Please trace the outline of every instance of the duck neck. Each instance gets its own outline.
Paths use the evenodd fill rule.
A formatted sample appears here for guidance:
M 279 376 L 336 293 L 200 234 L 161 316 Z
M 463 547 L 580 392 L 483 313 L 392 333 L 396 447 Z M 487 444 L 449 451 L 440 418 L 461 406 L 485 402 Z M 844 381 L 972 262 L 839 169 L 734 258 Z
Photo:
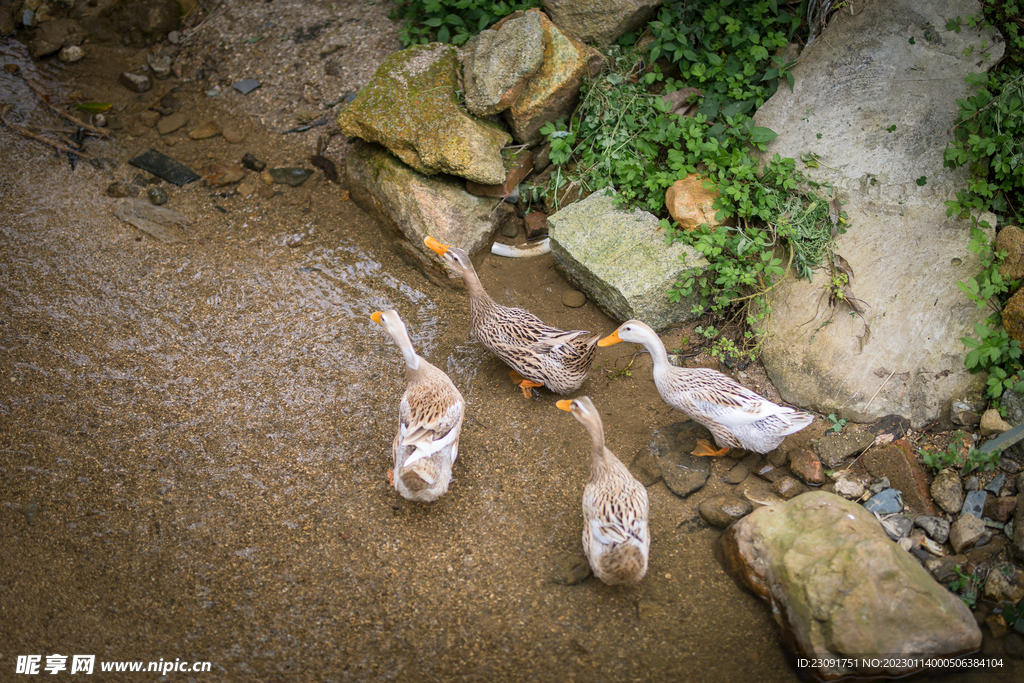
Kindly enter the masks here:
M 652 358 L 653 364 L 653 372 L 656 377 L 667 372 L 671 366 L 668 361 L 667 352 L 663 342 L 657 334 L 653 334 L 644 343 Z
M 471 318 L 475 319 L 481 316 L 486 311 L 495 305 L 493 299 L 488 295 L 483 286 L 478 275 L 474 269 L 470 268 L 463 271 L 463 279 L 470 293 L 470 300 Z
M 407 366 L 407 371 L 411 374 L 419 370 L 421 358 L 415 352 L 411 345 L 401 347 L 402 354 Z
M 603 427 L 600 423 L 592 424 L 586 425 L 592 440 L 592 447 L 590 467 L 590 476 L 593 477 L 600 471 L 605 462 L 605 443 L 603 431 Z

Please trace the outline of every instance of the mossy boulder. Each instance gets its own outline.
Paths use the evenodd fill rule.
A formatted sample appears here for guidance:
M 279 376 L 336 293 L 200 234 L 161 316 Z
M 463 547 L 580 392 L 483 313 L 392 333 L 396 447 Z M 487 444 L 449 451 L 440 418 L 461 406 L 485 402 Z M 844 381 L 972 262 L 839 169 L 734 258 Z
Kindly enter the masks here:
M 500 184 L 506 179 L 500 149 L 511 141 L 509 134 L 496 125 L 472 117 L 459 107 L 457 96 L 459 64 L 456 49 L 448 45 L 434 43 L 415 46 L 389 56 L 352 103 L 339 114 L 337 121 L 344 134 L 382 145 L 415 170 L 426 175 L 445 173 L 483 184 Z
M 376 144 L 357 141 L 346 154 L 346 172 L 353 199 L 365 210 L 375 214 L 394 229 L 398 247 L 422 265 L 425 273 L 435 282 L 461 286 L 461 278 L 452 278 L 438 256 L 424 245 L 424 237 L 429 234 L 443 243 L 463 248 L 472 255 L 488 246 L 495 232 L 516 216 L 511 204 L 490 198 L 471 195 L 465 190 L 464 183 L 445 175 L 426 176 L 415 171 Z
M 877 520 L 861 506 L 828 492 L 805 493 L 784 504 L 759 509 L 732 525 L 721 538 L 726 565 L 750 590 L 771 603 L 773 612 L 785 632 L 784 639 L 796 647 L 799 656 L 823 661 L 814 671 L 819 679 L 832 680 L 849 675 L 899 676 L 908 674 L 920 667 L 896 661 L 871 667 L 860 664 L 849 665 L 850 659 L 904 655 L 918 657 L 956 655 L 976 651 L 983 637 L 972 614 L 959 597 L 934 580 L 916 558 L 891 541 Z

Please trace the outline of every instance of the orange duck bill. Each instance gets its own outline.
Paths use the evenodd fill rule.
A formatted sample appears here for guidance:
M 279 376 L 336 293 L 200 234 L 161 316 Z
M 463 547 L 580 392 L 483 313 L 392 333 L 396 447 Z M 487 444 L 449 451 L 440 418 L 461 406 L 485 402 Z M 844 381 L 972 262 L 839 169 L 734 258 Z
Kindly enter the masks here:
M 623 341 L 618 335 L 618 331 L 617 330 L 606 337 L 602 338 L 597 342 L 598 346 L 603 347 L 613 345 L 619 343 Z
M 380 311 L 375 311 L 370 316 L 373 321 L 379 324 L 383 324 L 381 322 L 382 312 Z
M 571 411 L 572 401 L 571 399 L 564 399 L 556 402 L 556 407 L 562 410 L 567 411 Z
M 440 243 L 429 235 L 425 237 L 424 243 L 433 251 L 436 252 L 439 256 L 443 256 L 448 251 L 450 247 Z

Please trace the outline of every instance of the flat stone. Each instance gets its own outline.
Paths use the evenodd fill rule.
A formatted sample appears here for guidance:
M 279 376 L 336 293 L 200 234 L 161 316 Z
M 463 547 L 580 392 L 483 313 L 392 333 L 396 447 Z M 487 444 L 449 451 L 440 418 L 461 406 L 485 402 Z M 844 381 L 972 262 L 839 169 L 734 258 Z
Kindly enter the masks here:
M 688 322 L 695 318 L 692 308 L 695 297 L 679 302 L 670 301 L 668 292 L 684 273 L 694 271 L 705 272 L 707 260 L 690 246 L 677 243 L 665 246 L 665 233 L 655 215 L 637 209 L 628 211 L 615 205 L 613 190 L 605 189 L 549 215 L 547 220 L 552 252 L 556 265 L 576 288 L 582 291 L 617 323 L 630 319 L 642 320 L 657 331 Z
M 250 78 L 231 83 L 234 88 L 244 95 L 246 95 L 261 86 L 261 83 L 255 79 Z
M 990 492 L 995 496 L 999 496 L 1006 481 L 1006 475 L 1000 472 L 995 475 L 984 487 L 984 490 Z
M 936 516 L 928 515 L 918 515 L 914 520 L 914 524 L 925 531 L 929 537 L 939 543 L 944 543 L 948 540 L 950 528 L 950 523 L 944 519 Z
M 1017 496 L 1005 496 L 997 497 L 989 496 L 986 501 L 983 516 L 1004 524 L 1010 520 L 1016 508 L 1017 500 Z
M 874 447 L 865 452 L 860 461 L 871 476 L 887 478 L 891 485 L 902 492 L 904 504 L 915 513 L 936 514 L 937 510 L 931 498 L 929 487 L 929 477 L 918 460 L 917 452 L 912 450 L 906 440 L 900 439 L 888 445 Z
M 960 512 L 961 516 L 969 515 L 982 519 L 986 500 L 988 493 L 982 490 L 974 490 L 968 492 L 965 497 L 963 506 Z
M 700 503 L 698 510 L 702 518 L 713 526 L 723 528 L 752 512 L 753 506 L 750 502 L 730 494 L 718 494 L 707 498 Z
M 161 135 L 166 135 L 183 127 L 188 123 L 188 116 L 182 112 L 176 112 L 159 120 L 157 124 L 157 132 Z
M 870 432 L 850 430 L 839 434 L 826 436 L 820 439 L 812 440 L 811 444 L 818 454 L 824 466 L 829 469 L 834 469 L 840 466 L 846 459 L 867 449 L 874 442 L 874 437 Z
M 122 72 L 118 79 L 123 86 L 135 93 L 140 93 L 148 91 L 152 86 L 151 80 L 148 75 L 136 74 L 129 72 Z
M 224 127 L 221 132 L 222 137 L 230 144 L 241 144 L 244 140 L 244 136 L 234 128 L 228 127 Z
M 949 541 L 953 547 L 955 553 L 959 554 L 966 549 L 974 545 L 976 541 L 980 538 L 985 531 L 985 526 L 983 522 L 980 518 L 969 515 L 963 515 L 951 525 L 950 532 Z
M 275 183 L 286 184 L 292 187 L 300 186 L 309 176 L 313 174 L 313 170 L 295 167 L 286 167 L 282 168 L 273 168 L 268 170 Z
M 196 140 L 203 140 L 220 134 L 221 132 L 220 128 L 213 122 L 206 122 L 188 132 L 189 138 Z
M 744 481 L 749 475 L 749 469 L 741 463 L 737 463 L 722 477 L 722 481 L 728 484 L 735 485 Z
M 860 480 L 860 477 L 854 474 L 847 474 L 837 479 L 833 487 L 834 493 L 848 499 L 855 500 L 860 498 L 864 495 L 865 491 L 864 483 Z
M 564 305 L 570 308 L 578 308 L 582 306 L 586 303 L 586 297 L 583 293 L 576 290 L 570 290 L 562 294 L 561 300 Z
M 628 465 L 629 472 L 645 487 L 650 486 L 662 478 L 660 466 L 657 459 L 649 449 L 640 449 L 634 458 Z
M 680 497 L 686 497 L 704 486 L 710 474 L 710 458 L 691 455 L 691 451 L 696 448 L 698 439 L 711 439 L 710 433 L 704 427 L 693 421 L 686 421 L 673 424 L 656 432 L 651 444 L 652 453 L 657 458 L 663 479 L 670 490 Z
M 948 513 L 954 515 L 959 514 L 963 506 L 963 489 L 961 481 L 957 473 L 951 469 L 944 469 L 936 476 L 931 485 L 930 490 L 931 497 L 938 506 Z
M 907 515 L 895 514 L 882 519 L 881 523 L 883 528 L 891 539 L 895 541 L 908 537 L 913 527 L 914 523 L 913 519 Z
M 785 476 L 772 483 L 772 491 L 780 496 L 783 500 L 789 500 L 808 491 L 808 487 L 793 477 Z
M 216 162 L 204 168 L 203 179 L 212 187 L 223 187 L 240 181 L 244 176 L 244 171 L 240 165 L 227 162 Z
M 902 511 L 903 507 L 902 494 L 898 489 L 889 488 L 882 491 L 865 502 L 864 508 L 870 512 L 884 515 L 897 513 Z
M 199 175 L 176 160 L 152 149 L 148 149 L 144 152 L 138 154 L 129 160 L 129 164 L 151 173 L 157 177 L 172 183 L 180 187 L 200 179 Z
M 822 485 L 826 480 L 821 461 L 815 453 L 809 449 L 803 448 L 799 448 L 794 450 L 790 455 L 790 467 L 793 473 L 805 482 L 814 485 Z
M 266 166 L 266 163 L 258 159 L 248 152 L 243 155 L 240 163 L 246 168 L 258 173 L 262 172 Z M 273 178 L 271 175 L 271 182 L 273 182 Z

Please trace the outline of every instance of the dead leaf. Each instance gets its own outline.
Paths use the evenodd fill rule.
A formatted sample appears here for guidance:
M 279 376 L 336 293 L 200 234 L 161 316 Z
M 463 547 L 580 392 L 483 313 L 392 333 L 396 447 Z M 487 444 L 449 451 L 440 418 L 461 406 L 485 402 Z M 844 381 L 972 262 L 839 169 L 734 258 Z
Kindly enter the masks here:
M 839 254 L 835 254 L 833 257 L 833 267 L 846 275 L 848 279 L 848 283 L 852 285 L 854 281 L 854 274 L 852 268 L 847 260 Z
M 890 376 L 890 371 L 884 367 L 880 367 L 872 373 L 877 377 L 882 378 Z

